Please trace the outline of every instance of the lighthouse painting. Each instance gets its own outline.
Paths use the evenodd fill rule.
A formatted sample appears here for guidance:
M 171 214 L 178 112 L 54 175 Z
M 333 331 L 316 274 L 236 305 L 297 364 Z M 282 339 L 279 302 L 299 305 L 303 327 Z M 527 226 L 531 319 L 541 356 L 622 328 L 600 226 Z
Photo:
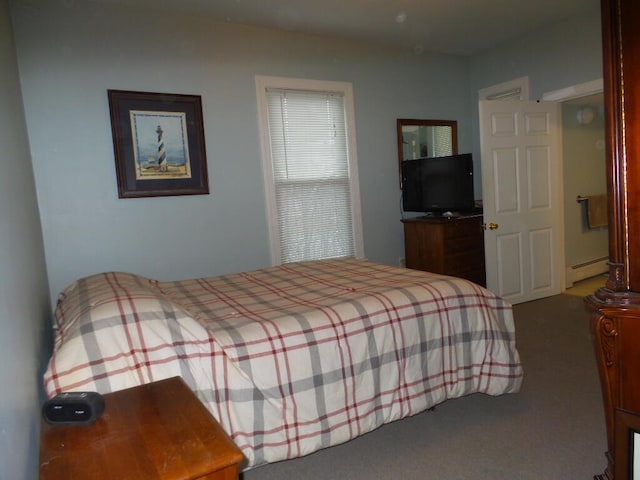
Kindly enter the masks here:
M 134 143 L 134 153 L 137 180 L 151 180 L 165 178 L 191 178 L 191 170 L 185 116 L 184 112 L 155 112 L 130 110 L 132 136 Z
M 114 150 L 114 157 L 119 198 L 209 194 L 202 100 L 199 95 L 112 90 L 108 90 L 108 95 Z

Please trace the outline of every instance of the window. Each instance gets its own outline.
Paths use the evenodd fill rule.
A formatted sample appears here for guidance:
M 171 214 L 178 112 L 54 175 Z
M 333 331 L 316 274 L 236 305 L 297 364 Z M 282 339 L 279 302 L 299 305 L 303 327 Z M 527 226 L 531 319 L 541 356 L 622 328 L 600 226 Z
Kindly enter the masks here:
M 266 201 L 273 264 L 329 258 L 363 257 L 358 181 L 357 177 L 352 89 L 349 83 L 262 77 L 256 77 L 263 151 L 263 161 Z
M 436 157 L 453 155 L 452 130 L 450 126 L 436 126 L 432 127 L 432 134 L 431 143 L 433 146 L 433 152 L 430 156 Z

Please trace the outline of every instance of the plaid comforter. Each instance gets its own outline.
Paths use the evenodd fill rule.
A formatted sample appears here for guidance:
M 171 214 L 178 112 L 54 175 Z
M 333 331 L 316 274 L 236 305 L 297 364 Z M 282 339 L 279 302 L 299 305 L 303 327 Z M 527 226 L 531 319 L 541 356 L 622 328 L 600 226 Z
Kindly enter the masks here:
M 466 280 L 356 260 L 298 262 L 251 272 L 172 282 L 161 282 L 126 273 L 102 273 L 76 281 L 60 294 L 55 317 L 56 331 L 54 352 L 45 375 L 45 388 L 51 396 L 63 391 L 84 390 L 106 393 L 178 375 L 185 380 L 246 455 L 246 467 L 301 456 L 327 446 L 339 444 L 396 419 L 416 414 L 445 400 L 477 392 L 495 395 L 519 391 L 523 373 L 516 348 L 511 306 L 488 291 Z

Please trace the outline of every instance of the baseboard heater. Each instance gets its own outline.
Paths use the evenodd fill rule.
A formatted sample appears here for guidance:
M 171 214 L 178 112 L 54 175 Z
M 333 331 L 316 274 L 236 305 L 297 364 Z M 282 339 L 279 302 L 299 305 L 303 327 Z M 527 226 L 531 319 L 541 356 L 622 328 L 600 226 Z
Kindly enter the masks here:
M 608 257 L 602 257 L 590 261 L 568 267 L 566 270 L 566 288 L 572 286 L 575 282 L 596 276 L 597 275 L 606 273 L 608 270 Z

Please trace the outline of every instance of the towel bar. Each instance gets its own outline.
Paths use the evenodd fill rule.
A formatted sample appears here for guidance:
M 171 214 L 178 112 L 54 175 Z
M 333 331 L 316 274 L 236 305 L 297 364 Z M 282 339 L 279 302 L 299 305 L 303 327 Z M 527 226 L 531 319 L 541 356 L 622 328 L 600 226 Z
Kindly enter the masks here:
M 587 225 L 589 229 L 604 227 L 608 225 L 607 197 L 605 193 L 600 195 L 582 196 L 577 194 L 576 201 L 586 206 L 587 221 Z

